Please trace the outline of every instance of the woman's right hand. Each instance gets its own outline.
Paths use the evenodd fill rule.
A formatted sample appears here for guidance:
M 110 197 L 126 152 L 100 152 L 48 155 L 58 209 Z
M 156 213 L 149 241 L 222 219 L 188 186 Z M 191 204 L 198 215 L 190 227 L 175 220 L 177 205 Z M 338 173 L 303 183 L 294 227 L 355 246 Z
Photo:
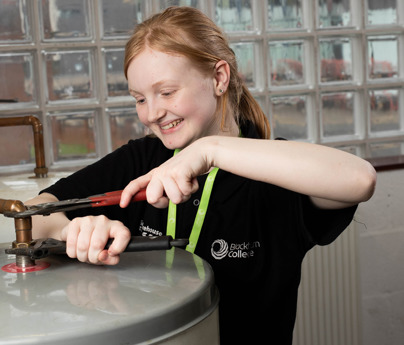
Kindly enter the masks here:
M 89 216 L 81 218 L 76 218 L 70 221 L 63 212 L 57 212 L 45 217 L 41 215 L 32 216 L 32 226 L 33 238 L 53 238 L 59 240 L 66 241 L 66 249 L 67 255 L 80 261 L 95 264 L 113 265 L 119 263 L 119 254 L 125 249 L 131 238 L 131 234 L 128 228 L 122 222 L 110 220 L 104 216 Z M 56 197 L 48 193 L 43 193 L 24 203 L 27 205 L 32 205 L 59 201 Z M 115 239 L 108 250 L 104 249 L 107 242 L 111 238 Z
M 129 230 L 124 224 L 119 221 L 110 220 L 106 217 L 102 216 L 90 216 L 75 218 L 63 227 L 60 235 L 60 239 L 66 242 L 66 252 L 69 257 L 76 258 L 80 261 L 94 264 L 113 265 L 117 264 L 120 258 L 120 254 L 124 251 L 130 240 L 131 234 Z M 110 237 L 114 239 L 109 249 L 105 249 L 106 244 Z

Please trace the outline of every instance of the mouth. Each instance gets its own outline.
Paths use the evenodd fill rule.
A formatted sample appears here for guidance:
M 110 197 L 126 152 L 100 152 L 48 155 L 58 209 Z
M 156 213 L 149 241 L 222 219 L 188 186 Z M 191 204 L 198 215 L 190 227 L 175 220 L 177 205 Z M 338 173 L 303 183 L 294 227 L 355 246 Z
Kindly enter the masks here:
M 179 119 L 160 127 L 162 128 L 160 129 L 164 130 L 168 130 L 177 126 L 183 121 L 183 119 Z

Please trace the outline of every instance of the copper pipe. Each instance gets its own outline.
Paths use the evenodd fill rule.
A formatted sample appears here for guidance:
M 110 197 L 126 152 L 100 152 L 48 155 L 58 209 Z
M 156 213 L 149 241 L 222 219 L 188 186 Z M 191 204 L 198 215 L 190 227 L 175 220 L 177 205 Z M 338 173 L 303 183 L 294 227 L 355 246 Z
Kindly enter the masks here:
M 16 239 L 12 244 L 14 248 L 27 247 L 31 246 L 33 244 L 32 235 L 32 219 L 29 215 L 29 217 L 19 218 L 14 218 L 16 235 Z M 17 200 L 12 200 L 0 199 L 0 213 L 15 212 L 22 212 L 26 210 L 25 205 L 21 201 Z M 16 260 L 16 265 L 20 267 L 26 267 L 35 265 L 35 261 L 25 256 L 17 255 Z
M 30 244 L 32 241 L 32 219 L 31 217 L 27 217 L 25 218 L 15 218 L 16 243 L 18 244 L 17 247 L 21 246 L 21 244 Z
M 29 247 L 33 245 L 34 243 L 32 239 L 32 217 L 27 217 L 25 218 L 14 218 L 15 225 L 16 239 L 12 244 L 13 248 Z M 29 267 L 35 265 L 35 261 L 29 257 L 24 255 L 16 255 L 16 265 L 19 267 Z
M 28 125 L 32 126 L 34 138 L 35 157 L 36 161 L 36 167 L 34 170 L 35 175 L 37 178 L 42 177 L 47 177 L 48 170 L 46 166 L 45 159 L 44 148 L 43 131 L 43 127 L 40 121 L 37 117 L 31 115 L 29 116 L 0 118 L 0 126 L 17 126 Z
M 19 246 L 26 246 L 32 243 L 32 219 L 29 215 L 29 217 L 20 218 L 16 217 L 14 219 L 15 221 L 16 239 L 15 243 Z M 12 200 L 0 199 L 0 213 L 4 214 L 9 212 L 16 213 L 26 211 L 27 208 L 25 206 L 21 201 L 17 200 Z

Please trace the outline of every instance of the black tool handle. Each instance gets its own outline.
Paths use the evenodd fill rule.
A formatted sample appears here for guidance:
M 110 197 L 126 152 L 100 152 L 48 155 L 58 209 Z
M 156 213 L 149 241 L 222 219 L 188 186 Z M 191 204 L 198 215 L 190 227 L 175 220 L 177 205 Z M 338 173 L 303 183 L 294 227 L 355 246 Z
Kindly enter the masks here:
M 125 250 L 125 252 L 147 251 L 158 250 L 167 250 L 172 248 L 172 246 L 184 247 L 188 244 L 188 240 L 175 240 L 170 236 L 132 236 L 131 240 Z M 113 239 L 110 239 L 107 243 L 105 249 L 108 249 L 112 243 Z

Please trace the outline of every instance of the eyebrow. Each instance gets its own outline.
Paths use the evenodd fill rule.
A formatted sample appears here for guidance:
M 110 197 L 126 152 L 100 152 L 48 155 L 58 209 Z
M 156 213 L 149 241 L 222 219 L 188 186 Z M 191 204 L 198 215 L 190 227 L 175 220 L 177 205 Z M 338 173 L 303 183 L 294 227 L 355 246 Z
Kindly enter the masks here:
M 174 83 L 174 81 L 172 80 L 161 80 L 152 84 L 152 88 L 157 88 L 161 86 L 162 84 L 169 83 Z M 136 93 L 140 94 L 141 93 L 131 88 L 129 88 L 129 92 Z
M 136 98 L 136 96 L 140 94 L 140 93 L 130 88 L 129 87 L 129 91 L 128 89 L 130 95 L 135 98 Z

